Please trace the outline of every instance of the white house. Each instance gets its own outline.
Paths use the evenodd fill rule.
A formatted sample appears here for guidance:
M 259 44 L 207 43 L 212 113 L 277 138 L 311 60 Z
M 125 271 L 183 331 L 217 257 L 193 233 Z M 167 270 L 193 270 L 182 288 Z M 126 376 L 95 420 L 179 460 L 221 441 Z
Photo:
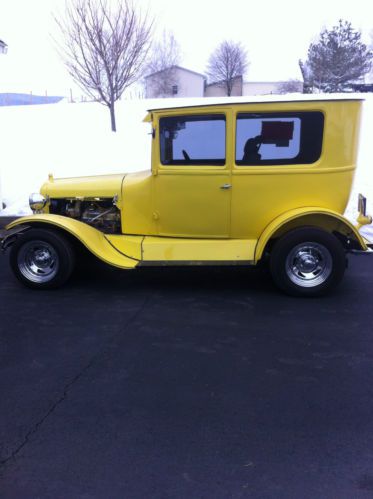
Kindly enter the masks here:
M 145 77 L 145 88 L 146 98 L 169 97 L 203 97 L 204 95 L 205 76 L 201 74 L 179 66 L 172 66 L 164 70 L 153 73 Z
M 227 95 L 226 91 L 226 87 L 223 82 L 213 82 L 215 83 L 206 84 L 205 88 L 204 97 L 223 97 Z M 242 76 L 237 76 L 239 77 L 234 78 L 231 94 L 231 96 L 240 96 L 244 95 L 243 92 L 243 80 Z
M 243 83 L 243 91 L 242 95 L 258 95 L 277 94 L 282 93 L 282 87 L 288 83 L 285 81 L 247 81 Z M 296 92 L 303 93 L 303 82 L 294 80 L 292 82 L 292 86 Z
M 146 98 L 169 97 L 221 97 L 226 96 L 226 90 L 225 85 L 221 82 L 214 82 L 207 84 L 206 79 L 204 75 L 179 66 L 170 66 L 172 67 L 150 74 L 145 78 Z M 237 76 L 234 80 L 231 95 L 236 96 L 262 95 L 283 93 L 283 86 L 289 82 L 283 81 L 244 81 L 242 76 Z M 303 81 L 292 80 L 291 92 L 303 92 Z

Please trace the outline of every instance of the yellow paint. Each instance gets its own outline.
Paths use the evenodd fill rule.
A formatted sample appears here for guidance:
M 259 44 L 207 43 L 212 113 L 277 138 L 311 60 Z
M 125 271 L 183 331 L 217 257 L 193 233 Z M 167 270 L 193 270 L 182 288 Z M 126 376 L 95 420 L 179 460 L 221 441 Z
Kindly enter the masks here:
M 225 114 L 227 127 L 226 148 L 226 166 L 182 166 L 161 165 L 158 136 L 153 140 L 152 159 L 153 181 L 153 211 L 160 215 L 154 233 L 163 236 L 210 238 L 258 239 L 266 226 L 281 213 L 306 206 L 317 206 L 343 214 L 349 197 L 356 164 L 357 144 L 360 118 L 361 102 L 357 100 L 335 101 L 318 101 L 238 104 L 228 106 L 207 106 L 153 111 L 153 125 L 158 131 L 160 119 L 165 116 L 196 114 Z M 324 134 L 322 154 L 319 160 L 311 165 L 241 166 L 235 165 L 235 126 L 237 114 L 241 112 L 268 112 L 272 113 L 284 111 L 318 111 L 324 113 Z M 230 190 L 223 191 L 219 188 L 226 183 L 233 185 Z
M 175 238 L 147 237 L 120 235 L 106 235 L 90 226 L 79 221 L 57 215 L 39 214 L 20 218 L 8 225 L 7 230 L 19 225 L 45 224 L 45 226 L 54 226 L 65 230 L 77 238 L 96 256 L 107 263 L 123 268 L 135 268 L 141 259 L 145 262 L 179 262 L 228 261 L 232 262 L 237 261 L 253 262 L 256 241 L 238 240 L 210 240 Z
M 146 234 L 154 234 L 156 230 L 155 220 L 153 218 L 153 197 L 154 179 L 149 169 L 148 171 L 129 174 L 124 179 L 122 189 L 122 209 L 121 213 L 122 227 L 122 231 L 127 234 L 135 234 L 139 235 Z
M 227 261 L 232 262 L 238 262 L 242 261 L 249 262 L 253 262 L 256 241 L 240 240 L 219 240 L 211 239 L 207 240 L 193 239 L 153 237 L 145 237 L 143 243 L 143 261 L 162 262 L 166 261 L 175 262 L 206 262 L 210 261 L 219 262 Z
M 42 185 L 41 192 L 42 194 L 51 198 L 74 198 L 78 197 L 87 198 L 101 197 L 108 198 L 113 198 L 116 194 L 120 201 L 121 187 L 124 176 L 123 174 L 116 174 L 114 175 L 105 175 L 81 177 L 69 178 L 53 178 Z
M 46 227 L 54 226 L 67 231 L 78 239 L 82 243 L 97 257 L 107 263 L 120 268 L 131 269 L 137 266 L 138 261 L 128 257 L 116 250 L 103 233 L 88 225 L 73 219 L 56 215 L 43 214 L 39 215 L 34 215 L 20 218 L 8 225 L 7 230 L 19 225 L 45 224 Z
M 152 113 L 148 112 L 146 116 L 144 117 L 143 122 L 146 123 L 151 123 L 152 121 Z
M 360 213 L 359 214 L 357 218 L 357 227 L 359 230 L 362 226 L 371 224 L 372 222 L 372 216 L 368 215 L 366 216 Z
M 156 174 L 153 178 L 154 186 L 154 208 L 159 215 L 156 228 L 156 234 L 163 236 L 206 238 L 230 238 L 230 210 L 232 193 L 231 189 L 225 190 L 221 188 L 224 184 L 231 184 L 231 174 L 230 161 L 228 160 L 225 166 L 196 166 L 186 165 L 174 166 L 161 164 L 159 143 L 157 139 L 153 144 L 152 156 L 153 170 Z M 163 116 L 201 114 L 226 114 L 226 157 L 231 158 L 234 153 L 234 137 L 229 131 L 232 111 L 229 107 L 213 106 L 214 107 L 191 108 L 161 112 L 153 112 L 155 128 L 159 131 L 159 121 Z
M 118 235 L 111 235 L 107 234 L 105 237 L 119 252 L 131 258 L 138 260 L 142 260 L 142 242 L 144 238 L 140 236 Z

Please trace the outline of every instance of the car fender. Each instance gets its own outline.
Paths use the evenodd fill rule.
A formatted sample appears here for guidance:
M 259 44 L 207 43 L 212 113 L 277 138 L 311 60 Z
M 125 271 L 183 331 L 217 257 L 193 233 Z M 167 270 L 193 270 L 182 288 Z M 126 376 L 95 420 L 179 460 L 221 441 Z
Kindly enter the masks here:
M 107 263 L 120 268 L 131 269 L 138 265 L 139 260 L 125 254 L 115 248 L 107 238 L 106 235 L 93 227 L 77 220 L 58 215 L 48 214 L 38 214 L 20 218 L 7 225 L 6 229 L 9 230 L 19 226 L 26 226 L 31 229 L 33 226 L 49 228 L 57 228 L 70 234 L 78 240 L 93 254 L 98 258 Z
M 286 232 L 286 228 L 291 229 L 304 226 L 311 226 L 329 230 L 332 224 L 339 229 L 337 232 L 341 232 L 349 238 L 354 240 L 362 251 L 366 251 L 368 248 L 358 230 L 352 223 L 339 213 L 325 208 L 315 207 L 303 207 L 286 212 L 277 217 L 265 227 L 258 240 L 255 250 L 255 262 L 259 261 L 262 257 L 268 243 L 277 233 L 281 234 Z

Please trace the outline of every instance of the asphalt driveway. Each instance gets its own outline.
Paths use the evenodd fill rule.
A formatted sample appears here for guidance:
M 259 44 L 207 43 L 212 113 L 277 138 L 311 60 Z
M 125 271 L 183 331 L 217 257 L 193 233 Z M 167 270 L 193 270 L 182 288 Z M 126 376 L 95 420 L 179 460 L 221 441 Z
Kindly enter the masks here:
M 294 299 L 278 293 L 265 273 L 240 269 L 178 269 L 119 271 L 92 263 L 65 288 L 50 293 L 25 290 L 13 279 L 4 256 L 0 261 L 0 460 L 0 497 L 6 499 L 127 498 L 131 499 L 200 498 L 346 499 L 373 498 L 373 258 L 353 257 L 342 286 L 331 296 L 320 299 Z

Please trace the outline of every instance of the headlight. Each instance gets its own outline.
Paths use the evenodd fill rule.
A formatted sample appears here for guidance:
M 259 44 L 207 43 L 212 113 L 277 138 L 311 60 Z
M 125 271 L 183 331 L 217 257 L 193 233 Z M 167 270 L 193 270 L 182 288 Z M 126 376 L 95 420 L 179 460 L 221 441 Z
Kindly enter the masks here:
M 29 196 L 29 205 L 32 210 L 32 211 L 37 212 L 42 211 L 45 206 L 47 202 L 47 200 L 44 196 L 39 193 L 34 193 Z

